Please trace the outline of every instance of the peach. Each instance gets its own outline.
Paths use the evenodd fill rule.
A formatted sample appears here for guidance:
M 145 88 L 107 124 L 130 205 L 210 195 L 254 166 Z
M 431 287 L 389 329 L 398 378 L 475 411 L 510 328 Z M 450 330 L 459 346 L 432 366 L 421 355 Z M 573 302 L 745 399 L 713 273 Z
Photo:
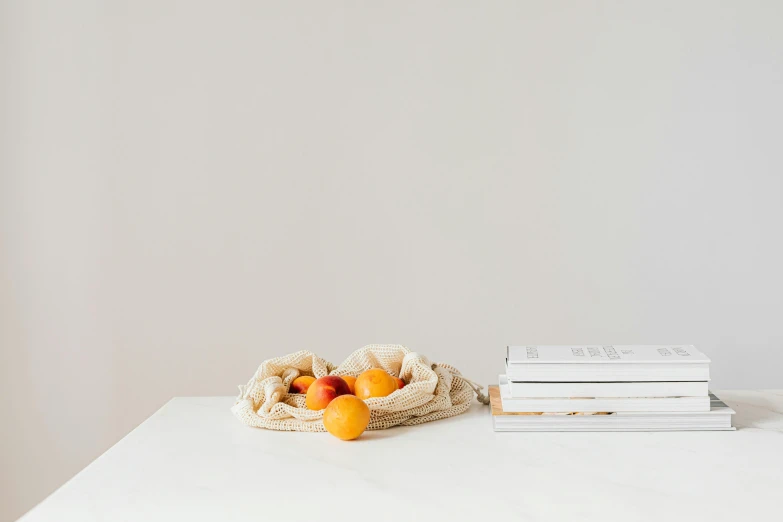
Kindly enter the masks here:
M 398 389 L 398 384 L 395 378 L 382 369 L 375 368 L 366 371 L 359 375 L 355 384 L 355 394 L 360 399 L 366 399 L 372 397 L 384 397 L 389 395 Z
M 405 383 L 401 378 L 397 377 L 395 378 L 398 386 L 398 389 L 402 389 L 405 385 Z
M 342 395 L 350 394 L 350 389 L 347 383 L 341 377 L 329 375 L 317 379 L 309 386 L 305 399 L 307 408 L 313 410 L 321 410 L 327 407 L 332 400 Z
M 342 395 L 332 400 L 326 408 L 323 417 L 324 426 L 329 433 L 338 438 L 344 440 L 353 440 L 360 436 L 365 430 L 370 420 L 370 409 L 362 400 L 352 395 Z
M 355 389 L 356 377 L 355 377 L 348 375 L 344 375 L 340 377 L 346 381 L 350 389 L 351 394 L 355 395 Z
M 291 383 L 289 393 L 306 393 L 309 387 L 316 379 L 311 376 L 299 376 Z

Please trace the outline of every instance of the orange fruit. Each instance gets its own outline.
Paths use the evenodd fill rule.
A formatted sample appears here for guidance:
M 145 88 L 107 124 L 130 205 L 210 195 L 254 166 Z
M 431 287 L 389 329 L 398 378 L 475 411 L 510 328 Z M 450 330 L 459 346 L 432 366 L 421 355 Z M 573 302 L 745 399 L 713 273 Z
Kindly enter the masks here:
M 375 368 L 364 372 L 357 378 L 355 385 L 355 395 L 361 399 L 366 399 L 372 397 L 384 397 L 389 395 L 398 389 L 398 385 L 396 379 L 382 369 Z
M 323 415 L 323 422 L 327 431 L 334 436 L 342 440 L 353 440 L 360 436 L 365 430 L 370 420 L 370 409 L 362 400 L 352 395 L 341 395 L 332 400 L 326 408 Z
M 402 389 L 405 385 L 405 383 L 401 378 L 397 377 L 396 379 L 395 377 L 398 387 L 398 389 Z
M 291 383 L 289 393 L 306 393 L 309 387 L 316 379 L 311 376 L 299 376 Z
M 355 389 L 356 377 L 351 376 L 347 375 L 344 375 L 340 377 L 344 378 L 343 379 L 348 385 L 350 389 L 351 393 L 355 395 Z

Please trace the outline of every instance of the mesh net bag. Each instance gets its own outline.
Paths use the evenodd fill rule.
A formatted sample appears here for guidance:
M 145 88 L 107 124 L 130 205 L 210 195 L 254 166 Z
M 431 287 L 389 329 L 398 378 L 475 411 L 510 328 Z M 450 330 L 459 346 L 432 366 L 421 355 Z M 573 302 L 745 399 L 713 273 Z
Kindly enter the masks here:
M 368 345 L 354 352 L 338 367 L 307 350 L 264 361 L 246 386 L 239 386 L 240 393 L 231 411 L 241 422 L 249 426 L 277 430 L 319 432 L 325 430 L 322 420 L 324 410 L 314 411 L 305 407 L 305 394 L 288 393 L 290 384 L 299 375 L 311 375 L 317 378 L 328 375 L 348 375 L 357 376 L 364 371 L 373 368 L 381 368 L 407 382 L 406 386 L 385 397 L 375 397 L 364 400 L 372 412 L 368 430 L 378 430 L 400 425 L 414 425 L 458 415 L 467 411 L 475 394 L 481 403 L 488 404 L 489 400 L 482 392 L 482 387 L 463 377 L 457 369 L 447 364 L 433 364 L 427 358 L 400 345 Z

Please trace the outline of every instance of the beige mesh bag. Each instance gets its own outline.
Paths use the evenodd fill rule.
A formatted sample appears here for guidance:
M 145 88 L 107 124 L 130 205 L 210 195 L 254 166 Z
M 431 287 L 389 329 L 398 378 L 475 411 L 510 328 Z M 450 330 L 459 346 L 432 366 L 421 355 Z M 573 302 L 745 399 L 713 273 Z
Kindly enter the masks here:
M 348 375 L 357 376 L 364 371 L 373 368 L 382 368 L 394 376 L 400 376 L 408 385 L 386 397 L 370 398 L 365 401 L 371 411 L 371 419 L 367 429 L 372 430 L 384 429 L 398 425 L 414 425 L 458 415 L 468 410 L 475 393 L 480 403 L 488 404 L 489 400 L 482 392 L 483 388 L 463 377 L 457 369 L 447 364 L 433 364 L 427 358 L 400 345 L 368 345 L 354 352 L 338 367 L 306 350 L 263 362 L 247 385 L 239 387 L 241 391 L 231 411 L 241 422 L 249 426 L 278 430 L 316 432 L 325 430 L 322 420 L 323 411 L 308 410 L 305 406 L 305 394 L 288 394 L 290 383 L 299 375 L 311 375 L 317 378 L 327 375 Z

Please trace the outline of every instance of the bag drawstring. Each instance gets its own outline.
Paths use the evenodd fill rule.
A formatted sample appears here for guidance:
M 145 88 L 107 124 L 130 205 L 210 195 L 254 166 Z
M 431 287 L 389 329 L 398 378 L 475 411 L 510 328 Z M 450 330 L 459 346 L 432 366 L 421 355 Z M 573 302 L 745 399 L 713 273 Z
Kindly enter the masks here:
M 484 387 L 479 385 L 473 381 L 461 375 L 455 374 L 454 377 L 460 379 L 471 387 L 476 394 L 478 402 L 479 402 L 485 405 L 489 405 L 490 401 L 489 397 L 482 392 Z

